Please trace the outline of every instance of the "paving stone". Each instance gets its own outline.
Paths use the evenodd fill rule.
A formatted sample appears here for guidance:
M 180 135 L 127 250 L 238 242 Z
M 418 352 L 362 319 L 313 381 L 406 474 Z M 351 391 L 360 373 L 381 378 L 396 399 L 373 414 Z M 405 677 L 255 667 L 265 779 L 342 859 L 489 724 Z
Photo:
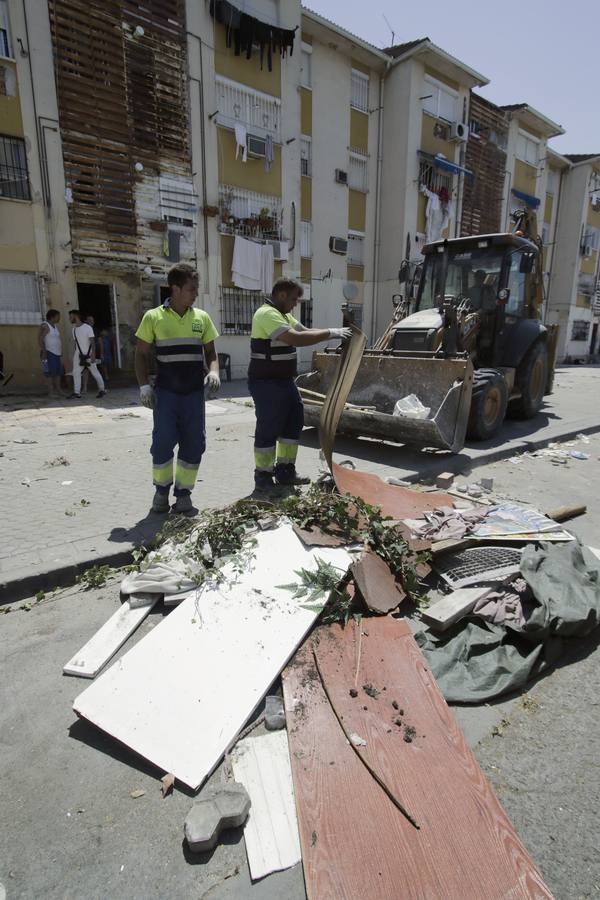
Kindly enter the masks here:
M 226 829 L 240 827 L 246 821 L 251 805 L 250 799 L 243 785 L 237 782 L 232 782 L 225 785 L 205 788 L 195 802 L 184 823 L 184 834 L 190 850 L 195 853 L 202 853 L 210 851 L 216 846 L 221 832 Z

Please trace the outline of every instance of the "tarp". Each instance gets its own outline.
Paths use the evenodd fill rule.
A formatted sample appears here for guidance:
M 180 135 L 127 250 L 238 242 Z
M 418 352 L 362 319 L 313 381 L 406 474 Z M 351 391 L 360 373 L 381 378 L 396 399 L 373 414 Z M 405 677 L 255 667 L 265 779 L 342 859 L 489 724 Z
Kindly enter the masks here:
M 440 636 L 426 631 L 418 634 L 416 638 L 446 699 L 455 702 L 479 702 L 486 701 L 522 687 L 531 679 L 555 663 L 568 648 L 565 639 L 587 635 L 600 623 L 600 560 L 578 542 L 560 545 L 543 543 L 538 550 L 531 544 L 522 551 L 521 571 L 532 593 L 532 604 L 523 627 L 512 625 L 501 626 L 485 622 L 475 616 L 466 617 Z

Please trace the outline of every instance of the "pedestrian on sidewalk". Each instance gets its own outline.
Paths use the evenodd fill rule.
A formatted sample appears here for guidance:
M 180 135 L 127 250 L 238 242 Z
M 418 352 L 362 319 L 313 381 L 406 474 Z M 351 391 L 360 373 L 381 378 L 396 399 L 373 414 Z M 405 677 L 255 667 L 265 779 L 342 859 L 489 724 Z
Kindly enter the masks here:
M 38 338 L 40 349 L 40 355 L 45 375 L 50 381 L 49 397 L 58 398 L 63 396 L 60 386 L 61 376 L 63 371 L 62 358 L 61 334 L 57 327 L 60 319 L 60 312 L 54 309 L 49 309 L 46 314 L 46 321 L 41 325 Z
M 169 512 L 169 494 L 173 479 L 174 448 L 178 444 L 178 455 L 175 473 L 175 502 L 172 512 L 193 515 L 196 511 L 192 504 L 191 496 L 200 462 L 205 449 L 205 385 L 210 396 L 214 396 L 220 388 L 219 365 L 214 342 L 218 333 L 209 315 L 203 310 L 193 306 L 198 294 L 198 274 L 192 266 L 180 263 L 172 267 L 167 278 L 170 295 L 161 306 L 146 312 L 136 333 L 137 340 L 135 366 L 139 386 L 141 404 L 154 410 L 154 423 L 151 449 L 155 494 L 152 506 L 153 512 L 164 513 Z M 149 371 L 153 345 L 156 349 L 157 374 L 154 389 L 150 384 Z
M 248 373 L 248 387 L 255 404 L 256 424 L 254 447 L 255 469 L 255 490 L 260 493 L 269 493 L 277 490 L 277 485 L 289 486 L 308 483 L 309 479 L 300 477 L 295 468 L 299 439 L 304 423 L 304 406 L 295 381 L 297 373 L 297 360 L 296 347 L 310 346 L 334 338 L 348 340 L 352 333 L 350 328 L 307 329 L 290 313 L 303 295 L 302 286 L 294 279 L 280 278 L 274 284 L 271 296 L 255 313 L 252 321 L 250 363 Z
M 74 390 L 68 399 L 81 399 L 81 384 L 83 371 L 88 370 L 95 379 L 98 389 L 97 398 L 102 398 L 105 394 L 105 388 L 104 383 L 96 364 L 95 339 L 93 328 L 82 320 L 80 311 L 76 309 L 69 312 L 69 318 L 73 328 L 72 333 L 74 345 L 73 366 L 73 376 Z

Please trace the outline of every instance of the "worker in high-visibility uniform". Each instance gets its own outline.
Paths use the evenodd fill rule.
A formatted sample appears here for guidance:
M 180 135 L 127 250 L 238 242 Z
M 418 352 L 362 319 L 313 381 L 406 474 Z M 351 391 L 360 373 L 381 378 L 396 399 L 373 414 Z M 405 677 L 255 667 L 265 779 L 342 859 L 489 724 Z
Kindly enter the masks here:
M 349 339 L 352 333 L 350 328 L 307 329 L 290 314 L 304 293 L 302 286 L 293 279 L 281 278 L 274 284 L 271 296 L 254 314 L 251 335 L 251 355 L 248 373 L 248 387 L 255 404 L 256 426 L 254 447 L 255 467 L 255 488 L 259 493 L 277 491 L 277 485 L 294 485 L 308 483 L 309 479 L 300 477 L 295 469 L 299 438 L 304 424 L 303 402 L 294 380 L 297 374 L 297 360 L 296 347 L 310 346 L 334 338 Z
M 135 369 L 140 389 L 140 403 L 154 410 L 154 423 L 151 449 L 155 494 L 152 506 L 153 512 L 164 513 L 169 512 L 169 494 L 173 481 L 174 448 L 178 444 L 178 454 L 175 472 L 175 502 L 172 512 L 190 515 L 198 511 L 192 505 L 191 496 L 200 462 L 205 449 L 205 385 L 210 396 L 214 396 L 220 387 L 219 364 L 214 342 L 218 333 L 209 315 L 204 311 L 193 306 L 198 294 L 198 276 L 194 268 L 186 264 L 177 264 L 168 273 L 169 298 L 159 307 L 146 312 L 136 333 Z M 157 376 L 154 388 L 150 385 L 149 370 L 153 345 L 156 349 Z

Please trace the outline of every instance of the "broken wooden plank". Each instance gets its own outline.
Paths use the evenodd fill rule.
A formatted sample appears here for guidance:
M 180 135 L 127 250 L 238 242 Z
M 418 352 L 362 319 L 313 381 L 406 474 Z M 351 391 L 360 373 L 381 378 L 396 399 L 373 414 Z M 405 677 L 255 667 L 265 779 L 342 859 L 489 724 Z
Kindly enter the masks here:
M 301 858 L 300 841 L 295 807 L 287 731 L 283 730 L 239 741 L 231 755 L 231 760 L 236 781 L 244 785 L 250 797 L 251 807 L 244 829 L 244 834 L 251 877 L 255 880 L 297 864 Z
M 445 506 L 454 507 L 454 499 L 445 492 L 425 492 L 386 483 L 377 475 L 347 468 L 334 463 L 332 469 L 335 482 L 341 493 L 347 493 L 361 498 L 369 504 L 380 508 L 383 515 L 400 520 L 422 517 L 422 512 Z
M 384 615 L 397 608 L 406 596 L 405 592 L 400 588 L 388 566 L 382 558 L 372 551 L 367 551 L 355 562 L 350 567 L 357 586 L 367 606 L 371 611 Z
M 138 604 L 133 609 L 127 599 L 108 620 L 93 636 L 63 667 L 63 673 L 88 678 L 94 678 L 103 667 L 114 655 L 147 616 L 162 595 L 157 595 L 147 600 L 145 605 Z
M 587 513 L 587 505 L 579 505 L 577 506 L 562 506 L 544 513 L 544 515 L 553 520 L 560 523 L 569 520 Z
M 352 559 L 345 549 L 325 548 L 306 550 L 287 523 L 273 530 L 256 534 L 251 558 L 245 559 L 242 573 L 234 562 L 222 567 L 222 581 L 204 585 L 181 603 L 160 624 L 74 701 L 74 711 L 192 789 L 197 789 L 208 776 L 319 615 L 318 607 L 294 598 L 293 592 L 280 586 L 298 581 L 296 571 L 302 568 L 316 570 L 318 558 L 331 563 L 345 573 Z
M 422 620 L 430 627 L 438 631 L 443 631 L 472 611 L 478 600 L 486 596 L 493 588 L 489 586 L 484 587 L 468 587 L 456 590 L 441 599 L 422 611 Z
M 513 900 L 552 897 L 479 767 L 438 688 L 405 622 L 387 617 L 363 622 L 362 652 L 358 676 L 361 697 L 350 697 L 358 665 L 354 629 L 319 628 L 282 674 L 306 888 L 309 900 L 396 900 L 422 900 L 427 897 L 460 900 L 509 897 Z M 361 737 L 381 778 L 415 816 L 421 830 L 416 830 L 377 784 L 348 743 L 329 702 L 315 666 L 311 644 L 315 643 L 330 694 L 347 727 Z M 415 727 L 415 737 L 408 743 L 392 716 Z M 376 698 L 362 691 L 362 683 L 381 691 Z

